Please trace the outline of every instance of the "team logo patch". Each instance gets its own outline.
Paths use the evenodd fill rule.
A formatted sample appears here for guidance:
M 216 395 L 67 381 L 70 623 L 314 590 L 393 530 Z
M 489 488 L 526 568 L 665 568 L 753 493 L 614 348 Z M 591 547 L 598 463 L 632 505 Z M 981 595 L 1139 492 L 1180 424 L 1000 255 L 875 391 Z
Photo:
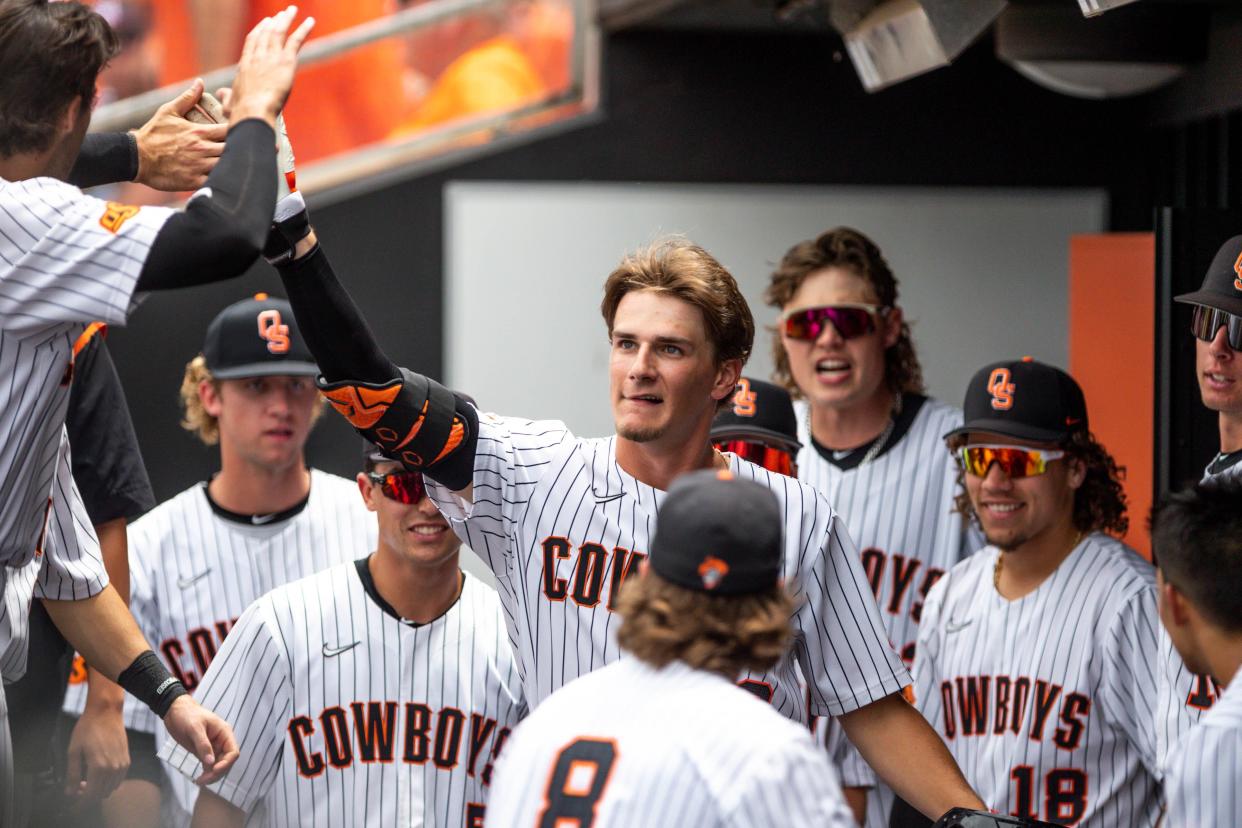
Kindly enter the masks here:
M 1236 278 L 1234 283 L 1235 289 L 1242 291 L 1242 253 L 1240 253 L 1238 259 L 1236 260 L 1233 268 L 1238 277 Z
M 289 351 L 290 345 L 289 326 L 283 323 L 279 310 L 274 309 L 267 309 L 260 312 L 257 317 L 258 331 L 260 337 L 267 341 L 267 349 L 274 354 L 283 354 Z
M 1011 381 L 1010 371 L 1006 368 L 998 368 L 993 370 L 989 378 L 986 389 L 992 396 L 991 407 L 996 410 L 1008 410 L 1012 407 L 1015 386 Z
M 721 559 L 709 555 L 702 561 L 697 570 L 705 588 L 709 590 L 715 589 L 729 572 L 729 566 Z
M 114 234 L 118 233 L 125 222 L 139 213 L 141 207 L 122 204 L 118 202 L 108 201 L 105 206 L 105 210 L 99 221 L 100 226 Z
M 740 417 L 754 417 L 757 411 L 757 396 L 751 388 L 748 378 L 741 378 L 738 383 L 738 387 L 733 399 L 734 404 L 733 409 L 734 414 Z

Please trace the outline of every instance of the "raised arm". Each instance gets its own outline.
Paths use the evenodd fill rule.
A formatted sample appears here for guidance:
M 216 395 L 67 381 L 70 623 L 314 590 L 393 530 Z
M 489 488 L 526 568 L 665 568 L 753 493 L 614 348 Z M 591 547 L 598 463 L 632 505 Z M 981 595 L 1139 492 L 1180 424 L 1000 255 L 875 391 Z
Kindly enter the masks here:
M 360 434 L 410 470 L 422 472 L 449 488 L 469 496 L 479 425 L 474 407 L 433 380 L 397 366 L 381 349 L 364 317 L 336 275 L 307 220 L 304 209 L 275 229 L 266 252 L 276 264 L 302 333 L 321 371 L 319 386 L 324 395 Z M 307 235 L 295 238 L 301 231 L 289 227 L 304 227 Z

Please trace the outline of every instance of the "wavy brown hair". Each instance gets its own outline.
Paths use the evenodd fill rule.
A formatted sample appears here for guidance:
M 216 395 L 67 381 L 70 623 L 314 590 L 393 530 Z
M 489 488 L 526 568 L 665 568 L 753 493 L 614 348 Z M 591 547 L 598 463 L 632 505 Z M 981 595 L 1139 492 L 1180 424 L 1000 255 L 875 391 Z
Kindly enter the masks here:
M 813 273 L 829 267 L 843 268 L 865 280 L 876 295 L 878 304 L 884 307 L 894 307 L 898 300 L 898 281 L 877 245 L 862 233 L 851 228 L 839 227 L 824 232 L 815 239 L 800 242 L 789 249 L 772 275 L 764 296 L 766 304 L 783 311 L 806 279 Z M 893 393 L 925 393 L 925 384 L 908 323 L 903 320 L 898 341 L 885 352 L 885 383 Z M 779 330 L 774 330 L 775 379 L 796 397 L 801 396 L 790 371 L 788 357 Z
M 751 311 L 735 279 L 723 265 L 703 248 L 681 237 L 668 237 L 627 255 L 606 280 L 601 309 L 610 337 L 618 307 L 626 294 L 635 291 L 651 291 L 680 299 L 698 308 L 703 316 L 708 339 L 714 348 L 717 366 L 727 360 L 738 359 L 744 365 L 752 352 L 755 328 Z M 719 408 L 733 404 L 730 393 L 718 403 Z
M 732 678 L 747 670 L 761 671 L 769 669 L 784 655 L 792 640 L 791 616 L 794 608 L 793 601 L 781 585 L 755 595 L 721 596 L 684 589 L 647 570 L 643 575 L 626 579 L 618 596 L 617 610 L 623 620 L 616 635 L 619 645 L 649 664 L 661 668 L 676 659 L 692 667 Z
M 118 38 L 103 17 L 83 3 L 40 0 L 6 0 L 0 3 L 0 157 L 9 157 L 18 153 L 41 152 L 51 147 L 66 107 L 76 98 L 88 110 L 93 101 L 99 72 L 120 49 Z
M 1083 483 L 1074 493 L 1073 508 L 1073 523 L 1081 533 L 1101 531 L 1119 537 L 1125 535 L 1128 529 L 1127 502 L 1122 483 L 1125 477 L 1125 467 L 1117 465 L 1115 460 L 1090 432 L 1078 431 L 1060 446 L 1066 453 L 1066 459 L 1076 459 L 1086 467 L 1086 473 Z M 955 497 L 954 511 L 967 517 L 978 526 L 978 520 L 965 486 L 965 471 L 959 459 L 957 466 L 958 492 Z M 960 435 L 946 442 L 954 456 L 966 442 L 966 435 Z

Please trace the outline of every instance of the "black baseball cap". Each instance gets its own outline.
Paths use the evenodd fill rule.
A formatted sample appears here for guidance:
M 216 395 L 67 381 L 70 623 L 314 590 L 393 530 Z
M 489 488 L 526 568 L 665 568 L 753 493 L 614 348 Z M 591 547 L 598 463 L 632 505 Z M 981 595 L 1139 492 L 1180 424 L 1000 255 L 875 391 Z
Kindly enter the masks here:
M 721 409 L 714 418 L 710 434 L 711 441 L 744 440 L 770 441 L 790 448 L 795 454 L 801 447 L 797 433 L 797 420 L 790 395 L 784 388 L 762 380 L 742 377 L 734 396 L 732 405 Z
M 766 591 L 779 583 L 783 555 L 781 511 L 775 496 L 767 487 L 753 481 L 737 478 L 727 471 L 702 470 L 682 475 L 672 485 L 658 512 L 656 531 L 650 546 L 650 565 L 657 574 L 675 585 L 694 591 L 725 595 L 751 594 Z
M 215 379 L 232 379 L 248 377 L 281 375 L 314 376 L 320 372 L 299 331 L 290 304 L 285 300 L 258 293 L 254 297 L 237 302 L 227 307 L 216 316 L 208 327 L 203 352 L 207 368 Z
M 1208 269 L 1200 289 L 1194 292 L 1176 296 L 1174 302 L 1202 305 L 1224 311 L 1231 314 L 1242 316 L 1242 234 L 1226 241 L 1218 251 Z
M 979 370 L 969 382 L 964 401 L 964 425 L 944 435 L 946 439 L 972 432 L 988 432 L 1016 438 L 1045 442 L 1064 442 L 1075 433 L 1089 430 L 1085 398 L 1079 384 L 1066 372 L 1028 357 L 1019 360 L 993 363 Z

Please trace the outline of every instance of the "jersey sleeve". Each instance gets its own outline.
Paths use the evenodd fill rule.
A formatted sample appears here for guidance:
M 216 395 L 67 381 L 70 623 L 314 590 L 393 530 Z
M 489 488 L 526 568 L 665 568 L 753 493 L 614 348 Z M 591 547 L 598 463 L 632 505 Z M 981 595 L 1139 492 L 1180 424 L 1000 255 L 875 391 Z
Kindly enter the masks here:
M 1159 690 L 1159 667 L 1157 633 L 1159 625 L 1154 588 L 1144 588 L 1131 597 L 1120 608 L 1105 634 L 1100 697 L 1106 720 L 1123 731 L 1138 752 L 1145 767 L 1159 780 L 1162 771 L 1158 757 L 1161 697 Z M 1166 709 L 1162 715 L 1176 715 L 1175 711 Z
M 811 541 L 800 552 L 802 577 L 798 578 L 794 599 L 798 608 L 793 619 L 795 634 L 794 651 L 808 684 L 812 712 L 818 715 L 841 715 L 900 691 L 910 683 L 910 675 L 890 642 L 852 540 L 838 516 L 832 515 L 818 545 Z M 816 507 L 830 509 L 820 496 Z
M 54 600 L 81 600 L 99 594 L 109 583 L 98 540 L 71 472 L 71 460 L 67 433 L 62 425 L 60 445 L 58 449 L 44 552 L 38 578 L 35 584 L 35 597 Z
M 7 231 L 0 233 L 0 327 L 17 334 L 30 333 L 52 324 L 100 321 L 122 325 L 131 311 L 138 278 L 156 235 L 174 211 L 164 207 L 124 205 L 85 195 L 75 187 L 46 177 L 7 184 L 0 191 L 0 225 Z
M 291 685 L 285 648 L 268 599 L 261 599 L 249 607 L 228 635 L 196 691 L 195 697 L 204 707 L 216 713 L 233 727 L 240 753 L 238 760 L 223 778 L 210 786 L 215 793 L 249 814 L 274 785 L 281 762 L 283 725 L 289 721 L 292 704 Z M 192 779 L 201 772 L 201 765 L 195 757 L 170 738 L 161 747 L 158 754 L 171 768 Z
M 1242 761 L 1242 735 L 1239 731 L 1202 727 L 1194 729 L 1193 736 L 1182 739 L 1171 752 L 1164 787 L 1167 805 L 1161 828 L 1200 828 L 1204 826 L 1242 826 L 1242 795 L 1237 786 L 1237 769 Z
M 429 494 L 461 538 L 499 577 L 505 574 L 507 553 L 516 515 L 529 502 L 532 491 L 549 467 L 553 457 L 572 436 L 564 424 L 556 421 L 528 421 L 480 413 L 471 499 L 467 500 L 448 490 L 441 484 L 428 480 Z
M 824 754 L 807 737 L 788 741 L 774 754 L 750 765 L 751 774 L 735 805 L 725 814 L 724 825 L 742 828 L 765 825 L 825 826 L 829 828 L 851 828 L 855 823 L 846 803 L 839 784 Z

